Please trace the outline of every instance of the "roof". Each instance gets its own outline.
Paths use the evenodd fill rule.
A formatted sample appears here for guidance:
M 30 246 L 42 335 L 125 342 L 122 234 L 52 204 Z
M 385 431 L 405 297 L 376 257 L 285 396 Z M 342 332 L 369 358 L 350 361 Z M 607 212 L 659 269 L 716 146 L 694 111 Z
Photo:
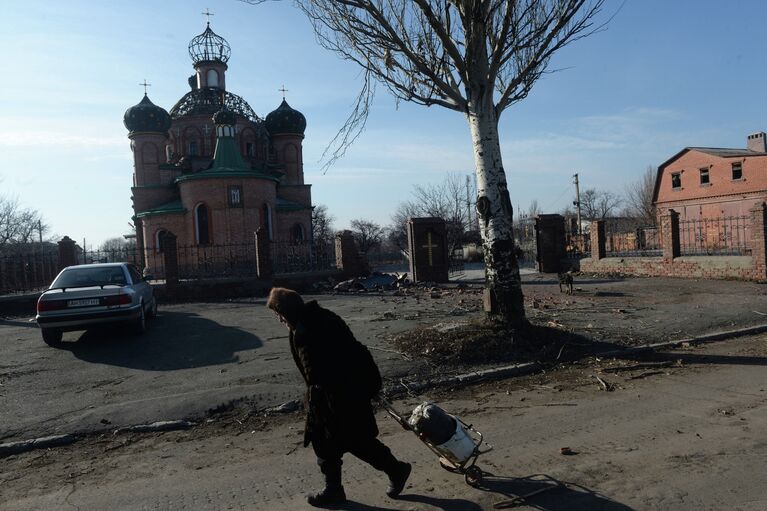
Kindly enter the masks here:
M 175 200 L 147 210 L 137 213 L 136 216 L 140 218 L 148 216 L 167 214 L 172 214 L 185 213 L 186 211 L 182 204 L 180 200 Z
M 294 211 L 306 209 L 311 209 L 311 206 L 307 206 L 278 197 L 276 200 L 276 209 L 279 211 Z

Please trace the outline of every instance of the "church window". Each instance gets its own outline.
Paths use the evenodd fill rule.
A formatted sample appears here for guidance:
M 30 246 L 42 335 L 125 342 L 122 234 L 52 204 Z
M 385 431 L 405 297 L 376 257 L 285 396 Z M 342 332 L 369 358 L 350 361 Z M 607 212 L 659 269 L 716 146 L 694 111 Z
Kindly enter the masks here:
M 247 142 L 246 145 L 246 155 L 250 157 L 256 156 L 255 155 L 255 151 L 254 144 L 251 142 Z
M 681 187 L 681 173 L 672 173 L 671 175 L 671 179 L 672 189 L 680 189 Z
M 197 156 L 198 154 L 198 145 L 197 141 L 190 141 L 188 145 L 188 155 L 191 156 Z
M 743 179 L 742 166 L 743 165 L 739 162 L 735 162 L 737 163 L 732 163 L 732 180 L 739 180 Z
M 303 226 L 300 224 L 295 224 L 291 229 L 290 234 L 292 242 L 297 243 L 303 242 L 305 238 Z
M 208 209 L 205 204 L 199 204 L 195 209 L 195 228 L 196 240 L 198 245 L 206 245 L 210 244 L 210 225 Z
M 271 242 L 273 239 L 272 216 L 272 211 L 270 205 L 265 203 L 263 207 L 262 222 L 262 226 L 267 228 L 268 238 Z
M 228 189 L 228 202 L 230 207 L 243 207 L 242 196 L 242 186 L 230 186 Z
M 167 232 L 165 229 L 161 229 L 156 232 L 154 243 L 155 241 L 155 253 L 163 253 L 164 251 L 163 243 L 164 237 Z
M 206 76 L 207 78 L 207 86 L 212 87 L 219 88 L 219 76 L 217 71 L 213 69 L 209 69 Z

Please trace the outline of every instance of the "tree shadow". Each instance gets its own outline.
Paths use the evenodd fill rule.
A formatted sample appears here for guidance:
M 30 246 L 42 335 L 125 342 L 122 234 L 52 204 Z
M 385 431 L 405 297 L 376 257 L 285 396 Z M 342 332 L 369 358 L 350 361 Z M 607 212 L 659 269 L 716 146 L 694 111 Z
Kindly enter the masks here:
M 60 347 L 70 351 L 82 361 L 153 371 L 166 371 L 234 363 L 240 360 L 237 352 L 259 348 L 264 344 L 257 336 L 238 328 L 224 326 L 212 320 L 203 318 L 193 313 L 175 312 L 162 312 L 153 320 L 148 321 L 148 330 L 143 334 L 137 336 L 124 327 L 96 328 L 85 331 L 76 342 L 63 342 Z
M 478 489 L 496 494 L 500 497 L 495 506 L 499 509 L 522 506 L 543 511 L 633 511 L 631 507 L 616 501 L 595 491 L 578 484 L 558 480 L 551 476 L 544 474 L 536 474 L 519 478 L 496 476 L 487 472 L 483 472 L 483 478 Z M 531 495 L 525 499 L 524 495 Z

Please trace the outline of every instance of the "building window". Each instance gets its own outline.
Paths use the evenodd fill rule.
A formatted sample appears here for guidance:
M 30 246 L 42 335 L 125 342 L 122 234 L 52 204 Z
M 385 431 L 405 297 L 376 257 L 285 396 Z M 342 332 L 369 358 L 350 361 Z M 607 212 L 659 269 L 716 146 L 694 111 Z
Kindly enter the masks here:
M 243 207 L 242 198 L 242 186 L 228 186 L 228 202 L 230 207 Z
M 710 183 L 709 168 L 701 168 L 700 170 L 699 168 L 700 176 L 700 182 L 701 186 L 705 186 L 710 185 Z
M 246 145 L 246 156 L 251 157 L 255 156 L 255 152 L 254 145 L 252 142 L 247 142 Z
M 210 230 L 208 209 L 205 204 L 199 204 L 195 209 L 195 227 L 197 244 L 202 245 L 206 245 L 210 244 Z
M 157 231 L 155 238 L 155 253 L 164 253 L 164 248 L 163 244 L 164 242 L 164 238 L 167 232 L 164 228 Z
M 190 141 L 188 145 L 188 155 L 191 156 L 197 156 L 198 154 L 198 145 L 197 141 Z
M 291 229 L 290 234 L 292 242 L 297 243 L 303 242 L 305 238 L 303 226 L 300 224 L 295 224 Z
M 263 207 L 262 226 L 266 228 L 268 234 L 268 238 L 271 242 L 273 239 L 272 214 L 271 206 L 265 203 Z
M 219 76 L 216 70 L 212 69 L 208 69 L 206 77 L 207 85 L 209 87 L 219 88 Z
M 740 180 L 743 178 L 742 167 L 742 163 L 738 162 L 736 163 L 732 163 L 732 180 Z
M 672 189 L 680 189 L 681 187 L 681 173 L 672 173 L 671 176 L 671 181 Z

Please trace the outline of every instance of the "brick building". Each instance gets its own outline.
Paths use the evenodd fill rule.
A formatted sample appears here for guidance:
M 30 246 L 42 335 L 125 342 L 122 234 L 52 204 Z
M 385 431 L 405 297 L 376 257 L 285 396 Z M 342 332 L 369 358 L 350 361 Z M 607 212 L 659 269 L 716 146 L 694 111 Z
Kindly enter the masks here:
M 254 243 L 254 231 L 263 226 L 272 241 L 300 243 L 311 238 L 311 186 L 304 183 L 302 148 L 306 121 L 303 115 L 289 106 L 285 100 L 264 119 L 260 118 L 243 98 L 227 90 L 226 81 L 230 48 L 226 40 L 214 33 L 208 24 L 204 32 L 192 39 L 188 48 L 195 72 L 188 80 L 190 90 L 168 111 L 153 104 L 145 93 L 141 102 L 126 111 L 124 118 L 134 158 L 132 196 L 137 243 L 147 265 L 162 248 L 160 241 L 166 231 L 175 235 L 178 247 L 230 247 L 229 252 L 236 257 L 236 246 L 248 247 Z
M 767 136 L 763 131 L 748 136 L 746 149 L 691 147 L 685 148 L 658 167 L 653 200 L 660 218 L 671 208 L 679 214 L 681 220 L 702 220 L 715 218 L 748 216 L 752 207 L 767 200 Z

